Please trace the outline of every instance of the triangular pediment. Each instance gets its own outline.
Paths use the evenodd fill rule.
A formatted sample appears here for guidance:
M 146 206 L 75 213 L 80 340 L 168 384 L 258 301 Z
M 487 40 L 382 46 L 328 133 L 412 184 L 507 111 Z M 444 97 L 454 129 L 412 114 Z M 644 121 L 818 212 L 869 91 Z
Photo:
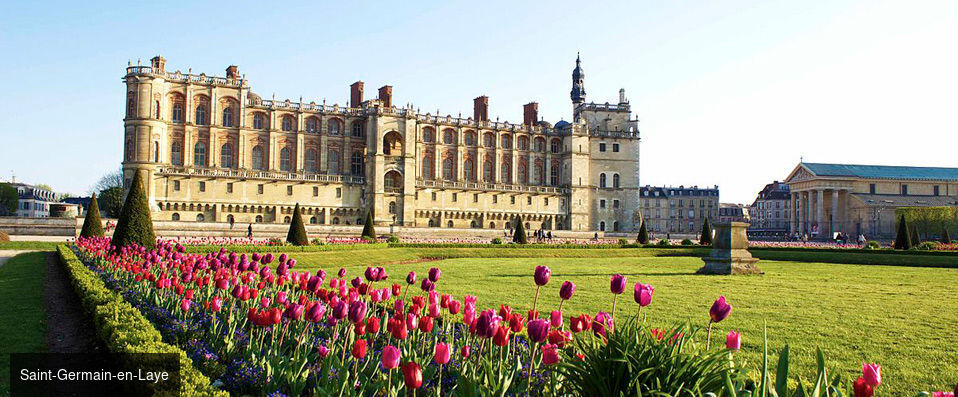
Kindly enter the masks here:
M 813 179 L 817 176 L 806 167 L 800 163 L 790 174 L 784 182 L 789 183 L 799 182 L 807 180 Z

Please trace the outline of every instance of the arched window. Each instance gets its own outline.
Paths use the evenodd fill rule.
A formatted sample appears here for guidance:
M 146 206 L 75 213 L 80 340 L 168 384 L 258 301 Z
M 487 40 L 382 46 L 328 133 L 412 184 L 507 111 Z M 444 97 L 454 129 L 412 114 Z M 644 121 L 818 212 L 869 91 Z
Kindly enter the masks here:
M 504 183 L 511 183 L 511 164 L 508 162 L 504 162 L 501 164 L 500 175 L 500 181 Z
M 328 134 L 331 135 L 339 135 L 341 130 L 339 121 L 335 119 L 330 119 L 327 124 L 328 126 Z
M 383 154 L 388 155 L 398 156 L 403 154 L 402 138 L 398 132 L 394 131 L 390 131 L 384 135 L 383 140 Z
M 600 223 L 599 230 L 601 231 L 605 231 L 606 229 L 605 230 L 606 225 L 604 221 L 603 221 L 601 222 Z
M 558 164 L 553 164 L 553 166 L 550 170 L 550 185 L 553 186 L 557 186 L 559 185 L 560 175 L 560 171 L 557 165 Z
M 183 105 L 178 102 L 173 104 L 172 113 L 172 121 L 175 123 L 182 123 L 184 119 L 183 114 Z
M 328 174 L 340 174 L 341 172 L 340 166 L 341 160 L 339 151 L 331 148 L 328 152 Z
M 197 222 L 201 222 L 205 221 L 205 217 L 204 214 L 197 214 L 196 216 L 196 220 Z
M 463 169 L 464 179 L 467 181 L 475 181 L 475 168 L 474 170 L 475 162 L 471 159 L 466 159 L 463 164 Z
M 363 129 L 363 125 L 362 123 L 357 121 L 352 124 L 352 136 L 355 137 L 360 137 L 364 136 Z
M 601 173 L 603 174 L 600 174 L 600 188 L 606 188 L 607 182 L 607 178 L 605 173 Z
M 424 128 L 423 131 L 423 141 L 429 143 L 433 142 L 434 140 L 434 133 L 433 129 L 429 128 Z
M 226 218 L 227 222 L 231 224 L 235 222 L 235 219 L 233 215 L 232 214 L 228 214 Z
M 305 167 L 307 172 L 313 173 L 317 173 L 317 151 L 314 149 L 307 149 L 305 159 Z
M 425 179 L 433 179 L 434 177 L 433 169 L 434 165 L 433 158 L 428 156 L 423 158 L 422 171 L 422 177 Z
M 492 161 L 485 161 L 483 168 L 483 177 L 484 181 L 490 183 L 494 182 L 494 165 Z
M 158 100 L 156 100 L 154 105 L 154 118 L 156 119 L 160 119 L 161 117 L 160 101 Z
M 335 225 L 340 223 L 340 221 L 338 217 L 334 217 L 332 220 L 332 224 L 334 224 Z
M 501 139 L 501 147 L 504 149 L 511 149 L 512 147 L 512 140 L 511 136 L 507 135 L 503 135 Z
M 134 143 L 132 139 L 127 139 L 125 147 L 125 157 L 127 161 L 133 161 L 134 159 Z
M 364 175 L 364 157 L 362 151 L 354 151 L 351 156 L 350 163 L 350 169 L 352 175 L 360 176 Z
M 221 162 L 219 166 L 227 168 L 233 168 L 233 148 L 230 143 L 222 144 L 221 151 Z
M 206 145 L 201 142 L 197 142 L 194 147 L 194 155 L 193 166 L 207 166 L 207 156 Z
M 131 92 L 128 95 L 129 99 L 128 97 L 127 117 L 131 118 L 135 117 L 136 105 L 134 97 L 135 93 Z
M 554 153 L 560 153 L 561 149 L 561 141 L 558 139 L 553 139 L 551 142 L 551 152 Z
M 476 220 L 472 220 L 470 223 L 470 227 L 473 228 L 478 228 L 479 226 L 478 222 Z
M 454 224 L 452 220 L 449 220 L 447 223 L 447 227 L 449 228 L 453 228 L 454 226 Z
M 178 221 L 180 220 L 180 216 L 179 213 L 173 213 L 171 217 L 172 220 L 174 221 Z
M 453 160 L 450 158 L 445 158 L 442 162 L 442 176 L 443 180 L 449 181 L 454 180 L 454 173 Z
M 290 150 L 288 147 L 283 147 L 280 152 L 280 170 L 287 172 L 291 171 Z
M 429 219 L 428 223 L 428 227 L 433 228 L 431 227 L 436 227 L 436 223 L 435 220 L 431 219 Z
M 257 215 L 255 218 L 255 222 L 258 223 L 262 223 L 263 221 L 263 216 L 261 215 Z
M 318 131 L 318 127 L 319 123 L 317 118 L 313 117 L 310 117 L 306 119 L 306 131 L 312 133 L 317 133 Z
M 207 108 L 205 104 L 201 104 L 196 107 L 195 124 L 200 125 L 207 125 Z
M 517 141 L 517 146 L 518 150 L 528 150 L 529 142 L 528 138 L 524 136 L 520 136 Z
M 544 139 L 540 137 L 535 139 L 534 148 L 536 152 L 545 152 L 545 141 Z
M 173 142 L 171 146 L 171 160 L 172 164 L 177 165 L 183 165 L 183 148 L 181 142 Z
M 456 143 L 455 140 L 455 133 L 454 131 L 450 129 L 446 129 L 443 133 L 443 143 L 447 145 L 453 145 Z
M 255 145 L 251 151 L 251 164 L 253 169 L 259 170 L 263 170 L 265 162 L 264 159 L 264 151 L 261 145 Z
M 159 163 L 159 142 L 154 142 L 153 155 L 154 153 L 153 160 L 155 163 Z
M 615 173 L 617 174 L 613 174 L 613 188 L 619 188 L 620 186 L 620 178 L 619 174 Z
M 544 170 L 542 165 L 540 164 L 535 164 L 534 167 L 534 182 L 532 182 L 536 185 L 542 185 L 544 181 Z
M 253 117 L 253 128 L 256 129 L 264 129 L 266 128 L 265 117 L 262 113 L 255 113 Z
M 223 108 L 222 121 L 222 125 L 225 127 L 232 127 L 234 123 L 233 121 L 234 119 L 233 110 L 231 106 Z
M 528 174 L 527 166 L 524 164 L 520 162 L 519 166 L 517 170 L 518 178 L 518 183 L 523 184 L 528 184 Z
M 475 146 L 476 144 L 476 134 L 473 132 L 467 132 L 464 137 L 464 141 L 466 146 Z
M 285 216 L 284 219 L 284 223 L 288 224 L 292 221 L 291 220 L 290 216 Z
M 487 148 L 494 148 L 495 146 L 495 138 L 493 134 L 491 133 L 486 133 L 483 138 L 484 142 L 483 141 L 483 146 Z
M 292 116 L 284 116 L 282 120 L 282 126 L 281 124 L 282 131 L 293 131 L 294 129 L 293 127 L 294 121 Z
M 495 229 L 496 225 L 495 226 L 495 222 L 490 222 L 489 224 L 489 228 L 491 229 Z
M 312 224 L 317 224 L 318 222 L 318 221 L 317 217 L 314 216 L 310 218 L 309 223 Z
M 388 209 L 390 214 L 396 214 L 396 202 L 392 201 L 390 203 L 389 201 Z
M 619 231 L 619 223 L 618 221 L 614 221 L 613 224 L 613 231 Z M 691 231 L 691 228 L 690 229 Z

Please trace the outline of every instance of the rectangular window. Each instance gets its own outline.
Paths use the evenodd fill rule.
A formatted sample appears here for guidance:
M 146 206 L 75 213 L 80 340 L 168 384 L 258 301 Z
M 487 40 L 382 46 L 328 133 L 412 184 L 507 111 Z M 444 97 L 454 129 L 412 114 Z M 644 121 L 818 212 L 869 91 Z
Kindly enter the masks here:
M 531 205 L 532 203 L 532 199 L 531 197 L 527 197 L 527 205 Z
M 516 201 L 515 198 L 515 196 L 511 196 L 510 199 L 510 204 L 513 204 L 514 205 Z
M 498 203 L 498 195 L 493 195 L 493 204 Z
M 604 209 L 605 207 L 606 209 L 606 200 L 602 199 L 604 200 L 600 200 L 600 208 Z
M 205 192 L 206 188 L 206 185 L 204 181 L 200 181 L 199 184 L 199 191 L 201 192 Z
M 341 198 L 342 196 L 342 188 L 336 188 L 336 198 Z
M 175 191 L 179 191 L 180 189 L 180 182 L 178 181 L 173 181 L 173 190 Z
M 870 194 L 876 194 L 876 184 L 873 183 L 869 185 L 869 190 Z
M 935 196 L 939 196 L 940 194 L 940 190 L 939 185 L 934 185 L 933 188 L 933 195 Z
M 292 194 L 293 196 L 293 187 L 292 185 L 288 185 L 287 188 L 287 195 L 291 196 Z
M 545 198 L 544 201 L 544 205 L 547 206 L 549 205 L 549 198 Z
M 614 143 L 612 147 L 612 151 L 615 152 L 619 152 L 620 148 L 620 145 L 618 143 Z
M 457 202 L 457 193 L 453 193 L 452 196 L 452 200 L 453 202 Z
M 227 183 L 227 193 L 233 193 L 233 183 L 229 182 L 231 183 Z
M 258 184 L 257 187 L 257 193 L 259 194 L 263 194 L 264 192 L 264 185 L 262 184 Z
M 313 196 L 316 197 L 318 196 L 318 187 L 314 187 L 312 188 L 313 194 Z
M 474 193 L 473 198 L 474 203 L 478 203 L 479 199 L 479 194 L 475 194 Z
M 908 195 L 908 185 L 906 184 L 902 184 L 901 187 L 901 195 Z
M 431 195 L 431 199 L 432 201 L 436 201 L 437 199 L 437 194 L 436 192 L 432 192 Z
M 599 151 L 602 152 L 606 152 L 606 143 L 600 143 L 599 146 Z
M 613 208 L 618 209 L 620 205 L 620 201 L 618 200 L 613 200 Z

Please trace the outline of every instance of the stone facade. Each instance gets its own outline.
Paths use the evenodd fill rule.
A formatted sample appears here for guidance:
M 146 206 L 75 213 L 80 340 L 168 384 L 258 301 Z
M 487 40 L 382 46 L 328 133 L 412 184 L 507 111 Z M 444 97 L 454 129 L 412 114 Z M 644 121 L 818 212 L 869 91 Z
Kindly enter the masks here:
M 791 193 L 790 227 L 791 233 L 808 234 L 813 238 L 829 239 L 837 232 L 843 232 L 852 237 L 863 234 L 870 239 L 888 239 L 895 235 L 895 208 L 921 206 L 958 206 L 958 168 L 908 167 L 810 163 L 799 163 L 785 181 L 789 185 Z
M 751 235 L 766 237 L 785 237 L 789 232 L 789 214 L 791 203 L 789 186 L 783 182 L 775 181 L 766 185 L 758 194 L 748 209 L 750 220 L 748 231 Z
M 651 233 L 658 233 L 658 237 L 664 238 L 667 234 L 699 234 L 706 219 L 711 219 L 714 223 L 718 208 L 719 198 L 718 185 L 712 188 L 686 187 L 659 187 L 645 186 L 640 189 L 641 211 L 647 223 L 647 227 Z
M 363 100 L 364 82 L 351 84 L 349 106 L 263 99 L 251 91 L 249 83 L 234 65 L 226 69 L 226 78 L 166 71 L 164 58 L 154 57 L 149 66 L 128 66 L 124 79 L 127 89 L 127 109 L 124 121 L 124 175 L 127 183 L 137 170 L 146 170 L 148 194 L 155 205 L 153 219 L 206 222 L 281 223 L 289 221 L 294 204 L 300 203 L 306 223 L 320 225 L 353 225 L 363 222 L 366 212 L 372 209 L 376 224 L 418 227 L 502 229 L 519 215 L 531 229 L 633 231 L 638 229 L 639 130 L 623 91 L 617 104 L 585 103 L 584 76 L 579 59 L 573 74 L 573 121 L 553 124 L 538 119 L 536 102 L 525 105 L 522 125 L 488 120 L 488 97 L 476 97 L 474 118 L 422 114 L 410 107 L 393 107 L 393 87 L 381 86 L 376 99 Z

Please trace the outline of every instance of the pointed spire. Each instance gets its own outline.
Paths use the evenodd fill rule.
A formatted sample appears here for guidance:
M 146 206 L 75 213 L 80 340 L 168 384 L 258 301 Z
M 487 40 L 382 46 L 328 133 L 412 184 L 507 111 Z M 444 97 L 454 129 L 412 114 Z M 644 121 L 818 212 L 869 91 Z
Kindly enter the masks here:
M 578 104 L 585 101 L 586 93 L 584 87 L 584 81 L 585 75 L 581 65 L 581 59 L 579 53 L 577 52 L 576 66 L 572 73 L 572 88 L 570 96 L 574 104 Z

